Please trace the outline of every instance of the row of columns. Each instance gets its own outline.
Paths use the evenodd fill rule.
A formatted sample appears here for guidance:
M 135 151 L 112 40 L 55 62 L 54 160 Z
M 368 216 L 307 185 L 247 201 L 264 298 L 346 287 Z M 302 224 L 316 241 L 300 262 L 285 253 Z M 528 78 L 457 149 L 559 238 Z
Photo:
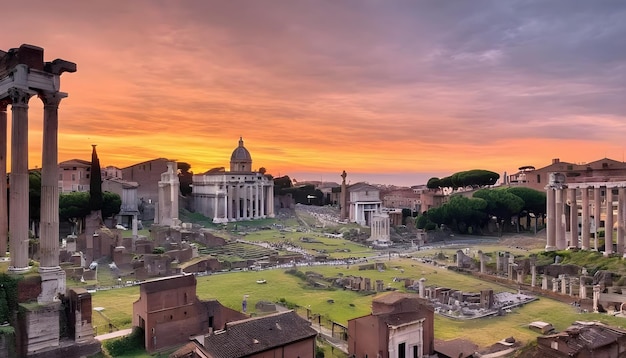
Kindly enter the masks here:
M 223 217 L 224 221 L 233 221 L 255 219 L 270 217 L 274 217 L 274 204 L 273 185 L 255 184 L 244 184 L 242 188 L 238 183 L 237 185 L 226 185 L 226 190 L 222 198 L 224 203 L 223 208 Z M 219 206 L 220 198 L 217 193 L 214 198 L 214 221 L 217 222 L 221 221 L 219 215 Z
M 44 104 L 41 182 L 40 243 L 40 272 L 42 276 L 42 294 L 39 298 L 40 303 L 50 302 L 57 299 L 57 293 L 64 290 L 64 274 L 59 266 L 59 200 L 58 177 L 58 107 L 61 100 L 68 95 L 60 92 L 35 91 L 14 86 L 0 96 L 0 135 L 3 139 L 0 148 L 0 207 L 7 208 L 6 181 L 7 165 L 6 161 L 7 143 L 7 106 L 11 105 L 12 119 L 11 142 L 11 169 L 9 177 L 10 191 L 8 200 L 11 210 L 8 221 L 6 214 L 0 215 L 0 253 L 3 257 L 7 247 L 7 239 L 9 239 L 10 260 L 9 273 L 21 273 L 29 271 L 29 181 L 28 158 L 28 111 L 30 98 L 37 94 Z M 18 72 L 29 71 L 25 65 L 18 65 Z
M 547 193 L 547 234 L 546 251 L 561 250 L 570 247 L 579 247 L 584 250 L 592 249 L 591 240 L 591 229 L 592 219 L 595 228 L 593 249 L 598 250 L 598 233 L 600 228 L 602 211 L 605 213 L 605 254 L 613 254 L 614 224 L 614 215 L 616 219 L 617 229 L 616 241 L 617 253 L 624 254 L 626 213 L 626 183 L 616 182 L 614 183 L 576 183 L 567 185 L 561 184 L 551 184 L 546 187 Z M 578 237 L 579 208 L 580 206 L 581 227 L 580 242 Z M 617 212 L 615 212 L 615 205 L 613 192 L 616 188 L 618 192 L 617 199 Z M 601 194 L 604 189 L 605 194 L 603 203 Z M 579 206 L 578 195 L 579 190 L 581 201 Z M 566 220 L 567 209 L 569 209 L 569 214 Z M 593 197 L 589 197 L 592 192 Z

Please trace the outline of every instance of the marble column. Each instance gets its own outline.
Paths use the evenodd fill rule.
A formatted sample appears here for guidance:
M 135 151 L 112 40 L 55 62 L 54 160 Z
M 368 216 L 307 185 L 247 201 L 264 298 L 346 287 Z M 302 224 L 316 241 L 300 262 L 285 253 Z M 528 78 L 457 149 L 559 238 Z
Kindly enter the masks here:
M 219 206 L 219 194 L 217 191 L 215 194 L 213 206 L 213 222 L 217 222 L 218 218 Z
M 233 197 L 233 188 L 231 185 L 227 185 L 226 189 L 227 191 L 226 199 L 226 203 L 225 208 L 227 215 L 226 217 L 227 221 L 232 221 L 232 215 L 233 211 L 232 209 L 234 204 Z
M 420 278 L 419 281 L 419 297 L 421 298 L 425 298 L 424 292 L 425 290 L 425 283 L 426 279 L 424 278 Z
M 580 278 L 579 297 L 581 299 L 585 299 L 587 298 L 586 289 L 587 288 L 584 282 L 583 277 L 585 276 L 581 276 Z
M 601 216 L 601 189 L 598 185 L 598 187 L 594 187 L 594 222 L 595 226 L 594 243 L 594 247 L 595 251 L 599 251 L 599 235 L 598 233 L 600 228 Z
M 28 102 L 33 93 L 22 89 L 12 88 L 8 90 L 12 101 L 11 161 L 10 188 L 10 202 L 11 214 L 9 220 L 10 244 L 10 260 L 9 272 L 18 273 L 23 273 L 29 270 L 28 262 L 29 236 L 29 185 L 28 162 Z
M 265 187 L 263 184 L 260 191 L 261 195 L 260 200 L 261 217 L 264 218 L 266 217 L 266 213 L 265 206 L 266 208 L 265 197 Z
M 600 295 L 600 285 L 594 285 L 593 288 L 593 312 L 595 313 L 599 313 L 598 306 Z
M 0 101 L 0 211 L 5 214 L 0 214 L 0 257 L 6 256 L 6 254 L 8 243 L 8 215 L 5 215 L 8 211 L 7 186 L 6 176 L 7 178 L 7 162 L 6 158 L 7 152 L 7 106 L 10 102 L 5 99 Z
M 485 273 L 485 256 L 483 252 L 479 250 L 478 253 L 480 261 L 480 273 Z
M 565 227 L 564 216 L 564 193 L 565 189 L 557 188 L 556 190 L 555 201 L 556 205 L 555 209 L 556 229 L 556 246 L 558 250 L 566 249 Z
M 269 208 L 269 215 L 271 218 L 275 217 L 274 210 L 274 187 L 272 183 L 269 184 L 268 190 L 269 194 L 268 195 L 270 205 Z
M 542 278 L 542 289 L 544 290 L 548 290 L 548 277 L 545 275 L 543 275 Z
M 626 188 L 620 187 L 618 190 L 618 195 L 617 218 L 617 246 L 616 253 L 622 256 L 624 255 L 624 238 L 625 232 L 624 223 L 626 215 L 625 214 L 626 192 Z
M 605 191 L 605 205 L 606 209 L 605 226 L 605 255 L 609 255 L 613 253 L 613 206 L 612 189 L 606 186 Z
M 547 202 L 546 200 L 547 208 L 547 241 L 545 251 L 552 251 L 556 250 L 556 229 L 555 206 L 555 197 L 556 189 L 549 186 L 547 188 Z
M 570 203 L 570 239 L 569 246 L 576 248 L 581 247 L 579 246 L 578 225 L 578 207 L 576 195 L 576 188 L 568 188 L 568 195 Z
M 590 221 L 589 198 L 589 191 L 587 187 L 581 188 L 582 206 L 581 231 L 582 244 L 581 246 L 583 250 L 589 250 L 590 246 Z
M 41 200 L 40 223 L 41 232 L 40 239 L 40 265 L 39 272 L 42 280 L 41 287 L 42 291 L 38 297 L 38 303 L 43 304 L 58 301 L 60 296 L 66 293 L 66 282 L 65 271 L 60 268 L 59 263 L 59 199 L 58 176 L 58 107 L 61 100 L 67 96 L 63 93 L 56 92 L 54 93 L 41 93 L 40 97 L 44 104 L 42 165 L 41 186 Z
M 531 287 L 535 287 L 536 285 L 536 266 L 537 265 L 533 264 L 531 266 Z
M 567 294 L 567 277 L 564 275 L 562 275 L 561 278 L 561 294 Z
M 559 280 L 558 282 L 557 278 L 552 278 L 552 291 L 556 293 L 557 291 L 558 293 Z

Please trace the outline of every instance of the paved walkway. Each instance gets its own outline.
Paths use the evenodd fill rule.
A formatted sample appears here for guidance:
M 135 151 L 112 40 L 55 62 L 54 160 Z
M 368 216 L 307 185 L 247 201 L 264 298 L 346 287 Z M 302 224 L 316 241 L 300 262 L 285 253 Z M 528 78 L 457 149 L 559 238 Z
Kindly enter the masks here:
M 122 329 L 124 330 L 120 330 L 105 334 L 100 335 L 93 337 L 97 340 L 102 341 L 114 338 L 116 338 L 129 335 L 132 331 L 132 329 Z
M 311 327 L 317 331 L 323 339 L 336 348 L 342 351 L 343 353 L 348 354 L 348 346 L 347 342 L 337 338 L 333 337 L 331 330 L 327 328 L 313 323 Z

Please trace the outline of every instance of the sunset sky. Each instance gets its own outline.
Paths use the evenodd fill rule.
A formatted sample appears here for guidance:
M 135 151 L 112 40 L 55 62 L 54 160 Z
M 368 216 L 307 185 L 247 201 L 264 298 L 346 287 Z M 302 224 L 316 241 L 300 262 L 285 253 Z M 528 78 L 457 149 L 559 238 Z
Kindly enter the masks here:
M 0 49 L 5 50 L 27 43 L 45 48 L 45 61 L 60 58 L 77 63 L 78 71 L 62 75 L 62 91 L 70 93 L 60 106 L 59 159 L 90 159 L 91 144 L 97 144 L 101 164 L 122 167 L 159 157 L 188 162 L 196 174 L 218 166 L 228 167 L 230 155 L 241 135 L 253 159 L 253 168 L 265 167 L 273 176 L 287 175 L 300 181 L 307 179 L 341 182 L 340 171 L 346 170 L 349 181 L 408 185 L 425 183 L 428 178 L 476 168 L 512 173 L 523 165 L 546 166 L 554 158 L 572 162 L 587 162 L 607 157 L 623 162 L 626 143 L 626 2 L 605 0 L 472 1 L 408 0 L 268 0 L 186 1 L 110 0 L 106 1 L 32 0 L 2 5 Z M 30 103 L 30 167 L 41 166 L 41 101 L 33 97 Z

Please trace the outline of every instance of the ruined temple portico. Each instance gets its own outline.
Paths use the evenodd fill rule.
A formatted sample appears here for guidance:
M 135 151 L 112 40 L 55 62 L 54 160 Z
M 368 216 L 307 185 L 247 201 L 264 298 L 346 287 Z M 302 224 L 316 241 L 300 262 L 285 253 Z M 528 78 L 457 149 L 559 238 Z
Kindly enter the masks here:
M 552 173 L 550 184 L 546 185 L 547 195 L 547 232 L 546 251 L 565 249 L 569 247 L 580 248 L 584 250 L 598 249 L 598 242 L 600 230 L 604 221 L 604 255 L 614 254 L 625 255 L 626 219 L 626 181 L 602 182 L 583 182 L 565 183 L 565 176 L 558 173 Z M 592 233 L 594 238 L 593 245 L 591 241 Z

